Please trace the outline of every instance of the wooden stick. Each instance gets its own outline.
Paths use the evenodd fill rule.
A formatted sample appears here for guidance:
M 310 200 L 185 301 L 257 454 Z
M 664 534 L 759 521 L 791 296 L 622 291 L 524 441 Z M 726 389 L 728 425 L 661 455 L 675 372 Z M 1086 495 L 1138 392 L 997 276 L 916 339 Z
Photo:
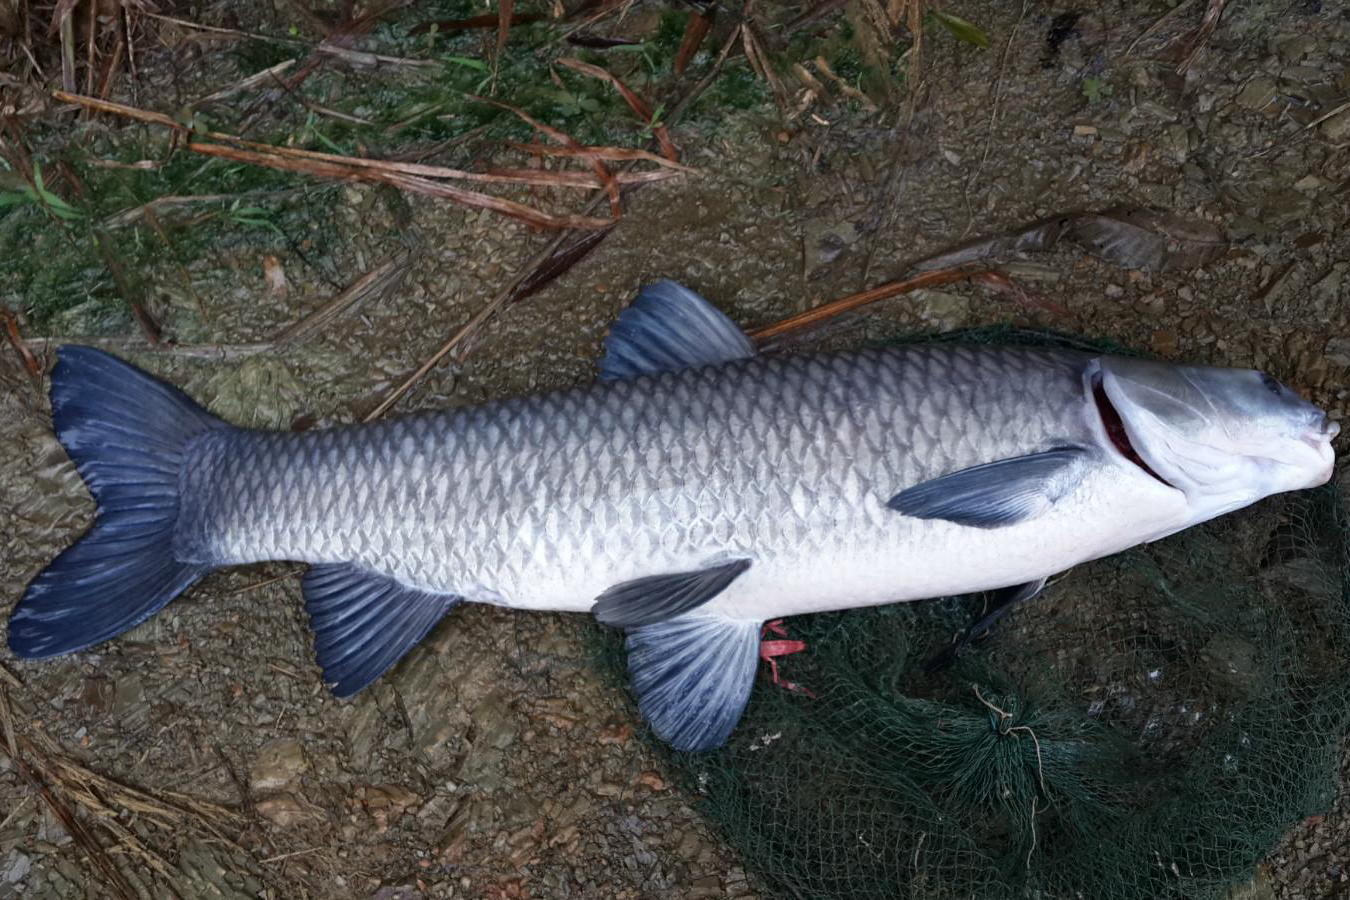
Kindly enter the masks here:
M 773 324 L 749 331 L 747 336 L 760 343 L 794 331 L 810 327 L 850 311 L 875 302 L 921 289 L 967 280 L 983 273 L 985 269 L 965 266 L 926 272 L 910 278 L 895 281 L 830 302 L 785 319 Z

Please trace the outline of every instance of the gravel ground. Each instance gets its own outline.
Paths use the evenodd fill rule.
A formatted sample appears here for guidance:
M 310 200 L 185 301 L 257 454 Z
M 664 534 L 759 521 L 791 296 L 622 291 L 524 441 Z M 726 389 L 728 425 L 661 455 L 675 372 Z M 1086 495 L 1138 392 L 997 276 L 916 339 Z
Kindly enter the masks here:
M 701 291 L 737 320 L 753 327 L 904 273 L 907 262 L 959 240 L 1067 210 L 1143 204 L 1177 211 L 1220 226 L 1235 243 L 1230 255 L 1197 271 L 1160 274 L 1120 268 L 1070 247 L 1017 260 L 1007 271 L 1035 297 L 1030 304 L 968 286 L 932 291 L 877 306 L 802 341 L 843 345 L 901 332 L 1007 321 L 1108 338 L 1171 358 L 1263 367 L 1345 421 L 1350 402 L 1350 109 L 1328 115 L 1350 98 L 1350 9 L 1312 0 L 1235 3 L 1185 76 L 1172 56 L 1200 18 L 1197 4 L 1128 51 L 1165 8 L 1132 0 L 1109 10 L 969 2 L 958 10 L 990 33 L 989 51 L 932 39 L 925 55 L 924 101 L 911 119 L 899 108 L 874 115 L 820 103 L 788 125 L 767 111 L 674 133 L 699 178 L 642 189 L 602 248 L 547 289 L 496 318 L 465 362 L 432 371 L 400 408 L 430 408 L 589 380 L 607 324 L 643 281 L 669 275 Z M 2 662 L 23 684 L 6 688 L 17 733 L 49 736 L 66 757 L 122 783 L 214 802 L 240 817 L 134 815 L 114 863 L 151 896 L 166 896 L 160 863 L 184 897 L 750 898 L 768 896 L 663 774 L 625 697 L 597 673 L 579 619 L 461 607 L 390 675 L 349 703 L 322 691 L 294 572 L 278 564 L 215 573 L 143 627 L 90 653 L 41 663 Z M 414 198 L 410 211 L 425 241 L 400 288 L 282 353 L 204 358 L 138 351 L 128 329 L 124 355 L 174 381 L 232 420 L 265 425 L 351 420 L 465 322 L 546 239 L 520 225 Z M 91 520 L 92 506 L 51 434 L 42 397 L 8 352 L 0 353 L 4 453 L 0 461 L 0 595 L 17 599 L 28 579 Z M 281 258 L 289 292 L 268 293 L 262 255 L 232 254 L 186 265 L 214 323 L 207 334 L 175 291 L 173 270 L 151 274 L 153 311 L 179 333 L 237 345 L 266 340 L 332 294 L 298 259 Z M 0 758 L 0 898 L 107 897 L 83 851 L 7 758 Z M 1339 897 L 1350 879 L 1350 800 L 1343 789 L 1327 813 L 1296 826 L 1272 853 L 1243 897 Z M 328 227 L 349 231 L 352 253 L 330 263 L 346 282 L 399 248 L 400 211 L 355 185 L 337 193 Z

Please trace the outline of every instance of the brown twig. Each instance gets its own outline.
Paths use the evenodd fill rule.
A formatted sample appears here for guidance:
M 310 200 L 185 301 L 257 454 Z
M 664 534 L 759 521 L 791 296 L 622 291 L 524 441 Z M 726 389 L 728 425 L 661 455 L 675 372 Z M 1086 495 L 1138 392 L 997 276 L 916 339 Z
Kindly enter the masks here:
M 96 227 L 94 231 L 95 244 L 113 277 L 119 291 L 151 345 L 158 345 L 162 337 L 161 330 L 142 302 L 143 292 L 128 280 L 117 257 L 112 248 L 110 239 L 104 230 Z
M 985 144 L 979 164 L 964 186 L 963 195 L 967 213 L 967 223 L 961 235 L 968 234 L 974 225 L 973 209 L 970 200 L 970 190 L 983 173 L 990 151 L 994 137 L 1004 78 L 1013 44 L 1029 9 L 1030 0 L 1023 0 L 1020 14 L 1006 42 L 1000 62 L 998 74 L 995 81 Z
M 789 97 L 768 56 L 748 20 L 743 22 L 740 29 L 745 55 L 754 70 L 769 86 L 782 114 L 786 115 L 789 108 Z
M 333 320 L 355 308 L 368 299 L 397 289 L 405 277 L 413 257 L 413 251 L 405 248 L 361 277 L 318 309 L 286 328 L 274 339 L 273 344 L 278 347 L 299 343 L 313 336 Z
M 1175 70 L 1177 75 L 1184 75 L 1203 49 L 1221 19 L 1224 10 L 1225 0 L 1210 0 L 1200 26 L 1194 34 L 1182 61 Z
M 470 94 L 465 94 L 471 99 L 490 104 L 511 112 L 524 121 L 561 145 L 577 150 L 591 165 L 597 176 L 603 184 L 610 201 L 611 214 L 614 220 L 621 218 L 621 208 L 618 184 L 602 160 L 593 156 L 586 156 L 584 147 L 569 135 L 562 131 L 537 120 L 520 108 L 499 101 Z
M 523 204 L 479 192 L 462 189 L 441 182 L 380 167 L 368 167 L 330 163 L 317 160 L 302 160 L 289 155 L 266 153 L 221 145 L 193 142 L 188 146 L 193 152 L 341 181 L 371 181 L 385 183 L 410 192 L 453 201 L 466 207 L 485 209 L 543 227 L 554 228 L 602 228 L 612 224 L 610 220 L 587 216 L 550 214 Z
M 294 66 L 297 60 L 290 58 L 198 99 L 190 105 L 199 106 L 221 100 L 252 89 L 263 84 L 270 83 L 279 75 Z
M 30 741 L 14 732 L 7 694 L 0 686 L 0 728 L 4 733 L 4 752 L 23 779 L 42 800 L 67 833 L 78 843 L 85 855 L 101 874 L 105 885 L 122 900 L 136 900 L 136 893 L 123 875 L 113 864 L 107 853 L 68 806 L 44 780 L 40 774 L 24 757 L 34 751 Z
M 529 265 L 518 273 L 515 278 L 446 341 L 443 345 L 382 399 L 361 421 L 368 423 L 382 417 L 410 389 L 452 353 L 461 359 L 470 347 L 470 342 L 487 322 L 502 308 L 536 291 L 559 275 L 601 242 L 611 229 L 607 228 L 583 234 L 569 247 L 567 234 L 561 235 L 533 257 Z M 588 209 L 599 205 L 604 195 L 596 195 Z
M 747 333 L 752 340 L 762 342 L 796 331 L 817 325 L 827 320 L 869 304 L 913 291 L 971 279 L 987 270 L 964 266 L 925 272 L 912 277 L 892 282 L 827 303 L 767 326 L 752 330 Z
M 475 98 L 511 111 L 590 162 L 597 175 L 594 181 L 576 178 L 576 173 L 548 172 L 476 172 L 390 160 L 367 159 L 262 143 L 211 130 L 195 136 L 167 115 L 94 98 L 58 91 L 53 94 L 59 100 L 175 130 L 189 137 L 185 147 L 194 153 L 338 180 L 384 182 L 410 191 L 457 202 L 468 207 L 486 209 L 546 228 L 602 228 L 613 222 L 593 217 L 549 214 L 529 206 L 487 194 L 453 187 L 429 179 L 439 178 L 510 184 L 541 184 L 572 187 L 604 187 L 610 197 L 615 218 L 619 215 L 618 198 L 619 180 L 612 175 L 599 156 L 564 133 L 534 119 L 516 107 L 483 98 Z M 633 172 L 625 180 L 634 183 L 644 183 L 666 177 Z
M 498 15 L 496 47 L 494 57 L 494 79 L 500 58 L 507 41 L 513 18 L 514 6 L 514 0 L 498 0 Z
M 1190 0 L 1181 0 L 1178 3 L 1156 20 L 1127 47 L 1124 56 L 1128 57 L 1133 54 L 1138 45 L 1149 37 L 1159 29 L 1170 19 L 1184 8 L 1189 5 Z
M 215 203 L 254 197 L 277 197 L 295 193 L 296 188 L 295 189 L 271 190 L 249 191 L 235 194 L 181 195 L 170 195 L 156 198 L 144 204 L 115 213 L 102 221 L 102 225 L 106 228 L 113 229 L 125 227 L 153 215 L 158 215 L 178 207 Z
M 535 155 L 563 157 L 585 157 L 594 156 L 607 161 L 646 161 L 687 174 L 698 173 L 696 169 L 643 149 L 612 147 L 584 146 L 578 149 L 567 147 L 557 147 L 535 143 L 505 142 L 505 146 Z
M 7 338 L 18 355 L 30 375 L 40 380 L 43 372 L 43 367 L 36 357 L 23 341 L 19 331 L 17 318 L 7 305 L 0 301 L 0 318 L 3 322 Z
M 281 574 L 250 583 L 240 587 L 223 593 L 223 597 L 231 597 L 251 592 L 266 586 L 286 580 L 304 571 L 305 565 L 296 566 Z M 242 792 L 247 796 L 247 791 Z

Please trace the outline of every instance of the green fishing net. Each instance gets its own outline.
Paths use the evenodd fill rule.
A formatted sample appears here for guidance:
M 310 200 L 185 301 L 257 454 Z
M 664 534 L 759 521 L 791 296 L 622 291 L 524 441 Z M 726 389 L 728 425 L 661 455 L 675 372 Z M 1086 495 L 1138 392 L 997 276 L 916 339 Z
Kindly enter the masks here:
M 777 896 L 788 898 L 1086 898 L 1090 900 L 1227 897 L 1229 886 L 1250 879 L 1256 866 L 1291 825 L 1331 804 L 1342 743 L 1350 733 L 1350 533 L 1342 497 L 1331 487 L 1278 496 L 1159 542 L 1073 569 L 962 652 L 951 667 L 929 674 L 924 665 L 981 613 L 985 599 L 975 596 L 791 618 L 783 622 L 789 638 L 806 641 L 807 651 L 778 659 L 779 685 L 762 676 L 727 747 L 705 754 L 662 753 L 699 808 Z M 1054 336 L 988 329 L 955 338 L 1105 349 Z M 604 666 L 625 682 L 621 637 L 602 637 Z

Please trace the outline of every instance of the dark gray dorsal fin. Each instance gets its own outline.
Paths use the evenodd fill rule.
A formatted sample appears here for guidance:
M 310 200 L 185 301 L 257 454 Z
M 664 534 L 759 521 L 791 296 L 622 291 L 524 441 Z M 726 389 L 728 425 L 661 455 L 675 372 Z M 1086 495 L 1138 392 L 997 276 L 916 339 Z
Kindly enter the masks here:
M 758 660 L 760 623 L 730 619 L 696 612 L 664 622 L 629 629 L 626 645 L 629 671 L 641 714 L 658 736 L 680 751 L 704 751 L 723 744 L 741 717 L 752 688 Z
M 644 577 L 621 583 L 610 588 L 598 597 L 592 611 L 601 623 L 619 627 L 628 627 L 652 624 L 673 618 L 701 606 L 723 590 L 750 565 L 749 560 L 741 559 L 695 571 Z
M 890 499 L 887 505 L 892 509 L 921 519 L 941 519 L 965 525 L 988 528 L 1014 524 L 1039 516 L 1081 481 L 1088 451 L 1080 447 L 1066 446 L 1030 455 L 997 461 L 965 469 L 910 487 Z
M 605 340 L 599 376 L 601 380 L 619 380 L 647 374 L 676 371 L 751 357 L 755 354 L 755 347 L 738 326 L 698 294 L 672 280 L 662 280 L 642 288 L 637 297 L 618 317 Z
M 336 697 L 350 696 L 373 682 L 426 636 L 461 598 L 407 587 L 391 577 L 347 564 L 312 566 L 303 578 L 302 587 L 316 640 L 316 653 L 325 678 Z

